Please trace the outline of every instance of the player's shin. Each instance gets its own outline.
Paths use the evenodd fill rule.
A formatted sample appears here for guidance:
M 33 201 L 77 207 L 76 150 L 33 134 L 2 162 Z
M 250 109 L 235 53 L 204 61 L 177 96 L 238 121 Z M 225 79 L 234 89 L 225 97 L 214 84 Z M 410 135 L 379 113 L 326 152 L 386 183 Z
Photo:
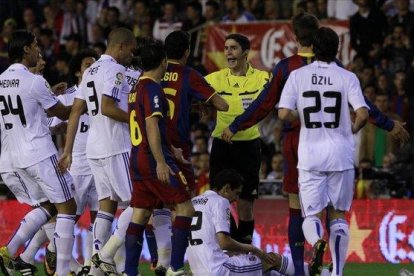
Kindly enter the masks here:
M 74 240 L 74 228 L 76 217 L 76 215 L 58 214 L 56 222 L 56 225 L 54 237 L 56 247 L 57 255 L 56 267 L 56 271 L 58 275 L 67 275 L 70 271 L 70 263 L 72 256 L 72 252 Z
M 295 276 L 301 276 L 305 275 L 304 266 L 304 245 L 305 239 L 302 228 L 303 220 L 300 209 L 296 209 L 290 208 L 289 216 L 288 233 L 289 244 L 291 251 L 291 253 L 295 270 Z
M 309 243 L 313 246 L 315 245 L 317 241 L 323 237 L 324 232 L 322 224 L 320 219 L 313 215 L 311 216 L 307 216 L 304 220 L 302 227 L 304 235 L 308 243 Z
M 330 222 L 330 228 L 331 234 L 329 240 L 329 246 L 331 253 L 333 264 L 333 268 L 332 275 L 338 276 L 342 275 L 347 253 L 349 242 L 349 228 L 346 220 L 342 219 L 335 219 Z
M 42 226 L 39 230 L 30 241 L 29 243 L 20 256 L 20 257 L 24 262 L 32 264 L 34 263 L 34 258 L 36 254 L 39 249 L 47 240 L 47 236 L 43 227 Z
M 158 249 L 157 248 L 158 258 L 158 265 L 167 268 L 170 266 L 171 254 L 171 247 L 172 249 L 171 240 L 171 230 L 172 226 L 171 217 L 171 211 L 166 208 L 162 209 L 154 209 L 153 213 L 152 224 L 154 228 L 154 233 Z
M 184 216 L 177 216 L 172 227 L 172 246 L 171 263 L 171 267 L 176 271 L 184 266 L 184 257 L 188 244 L 188 238 L 190 234 L 190 230 L 192 218 Z
M 138 273 L 138 267 L 139 259 L 141 254 L 143 241 L 143 236 L 145 228 L 145 225 L 133 223 L 131 222 L 128 227 L 127 232 L 125 243 L 126 255 L 125 272 L 128 276 L 137 275 Z

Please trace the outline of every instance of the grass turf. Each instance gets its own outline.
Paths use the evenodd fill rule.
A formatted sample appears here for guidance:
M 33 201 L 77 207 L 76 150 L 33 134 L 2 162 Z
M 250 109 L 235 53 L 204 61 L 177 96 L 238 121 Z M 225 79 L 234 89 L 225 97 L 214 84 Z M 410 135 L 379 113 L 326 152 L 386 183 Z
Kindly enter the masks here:
M 404 268 L 414 273 L 414 264 L 362 264 L 350 263 L 345 265 L 345 269 L 344 276 L 369 276 L 371 275 L 376 276 L 395 276 L 399 275 L 399 271 Z M 150 271 L 148 263 L 143 263 L 140 267 L 142 276 L 146 276 L 155 275 Z M 37 265 L 38 271 L 36 275 L 41 276 L 45 275 L 43 271 L 42 265 Z

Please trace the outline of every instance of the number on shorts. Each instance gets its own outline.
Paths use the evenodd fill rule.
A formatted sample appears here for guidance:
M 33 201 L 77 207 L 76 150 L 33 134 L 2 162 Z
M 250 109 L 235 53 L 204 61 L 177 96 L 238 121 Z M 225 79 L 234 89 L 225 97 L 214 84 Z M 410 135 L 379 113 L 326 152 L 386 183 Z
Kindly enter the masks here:
M 11 96 L 12 95 L 8 95 L 6 101 L 6 97 L 3 95 L 0 96 L 0 101 L 3 105 L 3 107 L 1 110 L 1 116 L 2 114 L 4 124 L 6 129 L 10 129 L 14 126 L 13 125 L 12 123 L 6 123 L 4 117 L 10 114 L 14 115 L 18 115 L 22 126 L 26 128 L 26 120 L 23 107 L 22 101 L 20 95 L 16 95 L 16 107 L 13 106 L 13 102 Z
M 142 137 L 140 129 L 137 121 L 136 120 L 136 111 L 134 110 L 133 109 L 130 113 L 130 120 L 129 124 L 130 128 L 130 134 L 131 142 L 133 146 L 138 146 L 142 141 Z
M 190 235 L 190 239 L 189 241 L 191 245 L 199 245 L 203 243 L 202 239 L 192 239 L 192 232 L 200 230 L 202 225 L 202 212 L 198 211 L 195 211 L 195 213 L 193 217 L 192 222 L 190 229 L 191 230 Z

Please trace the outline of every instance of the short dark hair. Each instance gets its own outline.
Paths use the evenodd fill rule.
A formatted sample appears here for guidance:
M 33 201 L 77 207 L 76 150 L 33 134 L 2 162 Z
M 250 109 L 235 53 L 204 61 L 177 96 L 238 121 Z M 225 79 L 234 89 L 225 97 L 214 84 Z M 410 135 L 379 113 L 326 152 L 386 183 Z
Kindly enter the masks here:
M 94 49 L 87 48 L 80 50 L 70 61 L 69 65 L 69 69 L 72 80 L 76 85 L 78 81 L 78 77 L 76 76 L 76 72 L 80 71 L 81 69 L 83 59 L 86 58 L 91 57 L 96 59 L 97 60 L 99 58 L 97 53 Z
M 126 43 L 131 42 L 135 40 L 135 38 L 131 30 L 123 27 L 120 27 L 115 29 L 110 32 L 108 38 L 108 43 L 107 41 L 108 47 L 109 47 L 116 44 Z
M 97 42 L 92 45 L 93 48 L 98 48 L 102 49 L 102 52 L 105 52 L 106 50 L 106 44 L 103 42 Z
M 313 15 L 308 13 L 302 12 L 292 18 L 292 25 L 294 33 L 298 41 L 302 46 L 306 47 L 310 47 L 313 43 L 313 37 L 314 33 L 318 30 L 319 26 L 319 22 L 317 18 Z
M 13 63 L 22 61 L 24 54 L 24 48 L 25 46 L 29 46 L 33 43 L 35 39 L 35 35 L 31 32 L 26 30 L 18 30 L 14 32 L 13 32 L 9 43 L 8 54 L 10 61 Z
M 320 27 L 314 35 L 313 50 L 315 54 L 315 59 L 326 62 L 330 62 L 334 61 L 338 51 L 339 43 L 339 38 L 335 31 L 330 28 L 326 27 Z
M 137 49 L 137 53 L 141 58 L 141 64 L 143 71 L 149 71 L 155 69 L 160 66 L 160 65 L 165 58 L 165 51 L 164 46 L 162 42 L 153 38 L 147 37 L 142 39 Z
M 206 6 L 210 6 L 216 10 L 216 11 L 220 9 L 219 3 L 217 1 L 213 0 L 210 0 L 206 2 Z
M 231 189 L 233 190 L 238 188 L 242 186 L 244 181 L 244 179 L 237 170 L 233 169 L 224 169 L 217 174 L 214 180 L 214 188 L 219 191 L 220 190 L 226 185 L 229 184 Z
M 115 13 L 119 19 L 120 16 L 120 12 L 119 9 L 115 6 L 111 6 L 107 8 L 108 12 L 111 11 L 115 12 Z
M 183 31 L 174 31 L 167 36 L 165 40 L 165 48 L 166 54 L 169 59 L 181 59 L 184 55 L 186 51 L 190 48 L 190 36 L 187 32 Z
M 187 8 L 190 7 L 194 9 L 198 14 L 200 17 L 202 14 L 202 6 L 200 2 L 196 1 L 193 1 L 189 2 L 186 6 Z
M 248 50 L 250 50 L 250 43 L 249 39 L 245 36 L 241 34 L 237 33 L 234 33 L 227 36 L 226 35 L 225 41 L 232 39 L 236 41 L 241 47 L 243 51 Z

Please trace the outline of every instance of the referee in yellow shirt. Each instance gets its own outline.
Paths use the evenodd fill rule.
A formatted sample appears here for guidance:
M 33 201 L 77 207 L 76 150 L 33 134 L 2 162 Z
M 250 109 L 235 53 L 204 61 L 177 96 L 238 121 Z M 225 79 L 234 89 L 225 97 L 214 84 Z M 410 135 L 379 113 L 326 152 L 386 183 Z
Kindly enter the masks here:
M 216 126 L 212 134 L 213 138 L 210 160 L 210 182 L 213 189 L 215 176 L 222 170 L 232 168 L 237 170 L 244 177 L 244 185 L 238 203 L 238 208 L 239 224 L 236 233 L 232 228 L 232 236 L 241 242 L 247 243 L 251 243 L 254 227 L 253 208 L 253 204 L 258 195 L 259 175 L 261 160 L 260 133 L 257 125 L 243 131 L 240 131 L 232 137 L 233 142 L 230 144 L 221 139 L 221 135 L 224 129 L 256 99 L 269 79 L 270 76 L 268 72 L 255 69 L 247 62 L 247 58 L 250 48 L 250 41 L 243 35 L 235 33 L 227 36 L 225 40 L 224 54 L 228 62 L 228 68 L 209 74 L 206 78 L 207 82 L 214 88 L 217 93 L 225 99 L 229 105 L 229 110 L 225 112 L 221 111 L 217 111 L 217 117 Z

